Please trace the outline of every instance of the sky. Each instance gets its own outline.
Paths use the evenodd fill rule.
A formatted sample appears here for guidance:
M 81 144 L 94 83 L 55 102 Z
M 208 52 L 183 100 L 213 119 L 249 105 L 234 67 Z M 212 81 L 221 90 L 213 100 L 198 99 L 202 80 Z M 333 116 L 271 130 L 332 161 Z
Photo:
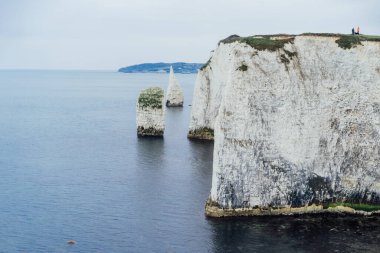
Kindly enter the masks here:
M 205 0 L 44 0 L 0 0 L 0 69 L 72 69 L 95 70 L 116 70 L 120 67 L 147 62 L 175 62 L 179 61 L 203 63 L 207 61 L 210 55 L 210 51 L 216 48 L 218 41 L 232 34 L 243 36 L 281 33 L 296 34 L 308 32 L 350 33 L 352 28 L 359 26 L 363 34 L 380 35 L 380 0 Z

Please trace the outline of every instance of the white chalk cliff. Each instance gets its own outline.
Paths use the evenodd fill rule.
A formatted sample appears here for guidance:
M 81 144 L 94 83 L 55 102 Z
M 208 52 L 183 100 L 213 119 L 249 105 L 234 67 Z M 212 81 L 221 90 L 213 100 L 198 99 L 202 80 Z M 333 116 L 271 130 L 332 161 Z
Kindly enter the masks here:
M 184 98 L 182 90 L 178 81 L 175 77 L 174 72 L 172 67 L 170 67 L 169 82 L 169 83 L 166 100 L 166 106 L 171 107 L 179 107 L 183 106 Z
M 136 109 L 136 118 L 137 132 L 138 136 L 163 136 L 165 127 L 165 100 L 164 93 L 163 89 L 157 87 L 153 87 L 143 90 L 140 94 L 137 102 Z
M 210 197 L 206 207 L 206 214 L 213 216 L 280 214 L 286 213 L 328 211 L 332 203 L 362 203 L 373 205 L 380 205 L 380 42 L 337 35 L 310 35 L 232 38 L 221 42 L 208 63 L 198 74 L 194 95 L 190 131 L 204 128 L 213 129 L 215 137 L 212 187 Z
M 213 134 L 215 119 L 218 113 L 224 88 L 228 79 L 231 66 L 232 59 L 230 50 L 232 45 L 221 44 L 213 53 L 212 57 L 206 65 L 199 70 L 197 77 L 193 97 L 190 123 L 189 136 L 191 138 L 206 139 L 211 140 L 214 138 Z

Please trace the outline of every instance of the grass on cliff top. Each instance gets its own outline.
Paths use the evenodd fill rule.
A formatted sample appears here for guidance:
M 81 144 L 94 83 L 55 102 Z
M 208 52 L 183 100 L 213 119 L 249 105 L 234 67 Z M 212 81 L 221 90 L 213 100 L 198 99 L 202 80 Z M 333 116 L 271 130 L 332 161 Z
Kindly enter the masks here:
M 154 108 L 161 109 L 162 107 L 162 101 L 164 96 L 164 92 L 162 88 L 156 87 L 151 87 L 153 88 L 149 88 L 142 91 L 141 92 L 138 99 L 139 107 L 145 108 L 149 107 L 150 108 Z
M 341 35 L 340 37 L 336 42 L 339 46 L 340 47 L 344 49 L 349 49 L 358 45 L 362 45 L 362 43 L 360 42 L 367 41 L 380 41 L 380 36 L 376 36 L 360 35 Z
M 240 37 L 236 35 L 233 35 L 219 42 L 219 44 L 222 43 L 226 44 L 236 42 L 245 43 L 256 49 L 260 51 L 266 50 L 271 51 L 275 51 L 279 49 L 284 47 L 284 45 L 288 43 L 292 43 L 294 39 L 293 37 L 289 38 L 279 39 L 275 40 L 270 38 L 273 36 L 279 36 L 277 37 L 286 36 L 291 36 L 289 35 L 270 35 L 256 36 L 244 37 Z
M 371 40 L 380 41 L 380 36 L 376 35 L 360 35 L 358 36 L 362 36 L 367 39 L 371 41 Z
M 256 49 L 260 51 L 264 50 L 275 51 L 279 49 L 284 47 L 285 44 L 293 42 L 295 36 L 309 36 L 332 37 L 340 37 L 336 41 L 339 47 L 345 49 L 349 49 L 358 45 L 361 45 L 361 41 L 380 41 L 380 36 L 370 35 L 351 35 L 328 33 L 302 33 L 304 34 L 296 35 L 279 34 L 275 35 L 258 35 L 247 37 L 240 37 L 237 35 L 232 35 L 225 39 L 220 41 L 219 44 L 222 43 L 226 44 L 230 43 L 237 42 L 245 43 Z M 270 39 L 273 37 L 285 37 L 282 39 Z
M 365 211 L 368 212 L 379 211 L 380 209 L 380 205 L 372 204 L 359 204 L 351 203 L 340 202 L 336 203 L 332 203 L 328 204 L 328 207 L 335 207 L 340 206 L 349 207 L 355 210 Z
M 376 35 L 366 35 L 362 34 L 358 35 L 346 34 L 328 33 L 303 33 L 298 36 L 311 36 L 328 37 L 339 37 L 343 36 L 358 37 L 364 40 L 371 41 L 380 41 L 380 36 Z
M 380 36 L 370 35 L 356 35 L 348 34 L 350 35 L 345 34 L 315 33 L 304 33 L 300 35 L 309 36 L 332 37 L 340 37 L 336 41 L 339 47 L 343 48 L 344 49 L 349 49 L 363 44 L 360 42 L 367 41 L 380 41 Z

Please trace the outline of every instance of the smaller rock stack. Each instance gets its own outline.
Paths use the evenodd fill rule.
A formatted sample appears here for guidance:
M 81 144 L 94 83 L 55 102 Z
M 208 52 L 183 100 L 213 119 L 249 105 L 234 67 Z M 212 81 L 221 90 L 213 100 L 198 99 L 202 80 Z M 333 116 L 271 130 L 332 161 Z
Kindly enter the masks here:
M 165 123 L 164 121 L 165 117 L 165 113 L 164 106 L 165 98 L 163 89 L 158 87 L 153 87 L 144 90 L 140 93 L 137 104 L 136 120 L 137 128 L 137 132 L 138 136 L 155 136 L 162 137 L 164 133 Z
M 171 66 L 170 68 L 169 83 L 167 96 L 166 101 L 166 106 L 169 107 L 181 107 L 183 106 L 184 98 L 182 90 L 177 79 L 175 78 L 173 69 Z

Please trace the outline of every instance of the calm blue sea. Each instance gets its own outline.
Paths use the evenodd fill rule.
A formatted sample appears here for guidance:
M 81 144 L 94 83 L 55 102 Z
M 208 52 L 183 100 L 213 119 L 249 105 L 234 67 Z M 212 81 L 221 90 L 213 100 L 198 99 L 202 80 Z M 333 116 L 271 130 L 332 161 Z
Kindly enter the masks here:
M 189 141 L 186 137 L 189 122 L 195 75 L 177 75 L 185 94 L 185 107 L 167 110 L 165 135 L 163 139 L 145 139 L 136 137 L 135 112 L 136 99 L 140 90 L 150 86 L 168 87 L 168 74 L 126 74 L 110 72 L 82 71 L 0 71 L 0 252 L 280 252 L 380 252 L 380 219 L 315 218 L 307 219 L 299 217 L 235 219 L 217 220 L 204 218 L 204 207 L 211 185 L 213 143 Z M 67 240 L 76 240 L 76 245 L 68 245 Z

